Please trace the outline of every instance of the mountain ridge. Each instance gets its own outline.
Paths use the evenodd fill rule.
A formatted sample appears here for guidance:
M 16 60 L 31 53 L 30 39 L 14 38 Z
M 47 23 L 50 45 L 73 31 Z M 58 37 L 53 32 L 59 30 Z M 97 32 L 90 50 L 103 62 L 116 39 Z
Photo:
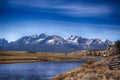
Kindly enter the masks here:
M 64 53 L 76 51 L 85 50 L 91 49 L 98 50 L 104 50 L 108 48 L 112 43 L 111 41 L 107 39 L 104 41 L 103 41 L 100 39 L 93 39 L 83 38 L 80 36 L 71 36 L 67 38 L 66 39 L 57 35 L 52 35 L 52 36 L 44 34 L 39 34 L 41 35 L 24 36 L 15 41 L 11 42 L 9 42 L 5 39 L 0 39 L 0 47 L 2 47 L 5 49 L 3 50 L 16 51 L 27 51 L 42 52 L 64 52 Z

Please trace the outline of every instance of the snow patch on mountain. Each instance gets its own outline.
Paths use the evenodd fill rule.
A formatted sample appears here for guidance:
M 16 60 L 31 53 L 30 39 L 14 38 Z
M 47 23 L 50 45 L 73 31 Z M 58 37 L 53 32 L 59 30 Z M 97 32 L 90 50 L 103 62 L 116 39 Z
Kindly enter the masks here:
M 35 41 L 40 42 L 44 40 L 45 40 L 45 38 L 41 38 Z
M 71 37 L 67 39 L 68 43 L 74 44 L 77 45 L 79 44 L 78 40 L 82 37 L 78 36 L 69 36 Z
M 9 50 L 14 50 L 12 51 L 16 50 L 14 51 L 18 50 L 21 51 L 19 50 L 24 51 L 35 51 L 50 52 L 70 52 L 83 50 L 88 49 L 86 50 L 90 49 L 99 50 L 104 50 L 108 48 L 110 44 L 111 46 L 112 42 L 108 40 L 103 41 L 100 39 L 91 39 L 83 38 L 79 36 L 70 36 L 69 38 L 65 38 L 55 35 L 51 36 L 44 34 L 40 34 L 40 35 L 24 36 L 17 40 L 13 42 L 8 43 L 8 41 L 4 39 L 0 39 L 0 46 L 6 46 L 6 49 Z

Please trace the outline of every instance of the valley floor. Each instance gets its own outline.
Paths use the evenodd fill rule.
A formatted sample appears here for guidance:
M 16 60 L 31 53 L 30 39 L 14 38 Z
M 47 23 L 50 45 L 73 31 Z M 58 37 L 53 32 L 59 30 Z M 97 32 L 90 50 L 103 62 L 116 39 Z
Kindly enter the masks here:
M 74 55 L 62 54 L 54 54 L 50 53 L 52 54 L 48 53 L 36 53 L 22 52 L 0 52 L 0 64 L 13 63 L 29 62 L 34 62 L 49 61 L 56 61 L 69 60 L 67 61 L 72 60 L 80 60 L 81 58 L 82 57 L 72 56 Z

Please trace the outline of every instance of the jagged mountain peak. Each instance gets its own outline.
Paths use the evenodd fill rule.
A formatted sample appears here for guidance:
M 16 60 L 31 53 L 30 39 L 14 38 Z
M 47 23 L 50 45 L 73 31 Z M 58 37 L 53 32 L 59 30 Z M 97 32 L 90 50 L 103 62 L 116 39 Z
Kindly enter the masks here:
M 9 44 L 10 45 L 6 48 L 9 50 L 11 50 L 15 51 L 13 50 L 17 51 L 15 50 L 24 51 L 22 50 L 27 51 L 35 51 L 50 52 L 67 52 L 78 51 L 88 49 L 93 49 L 102 50 L 107 49 L 109 45 L 111 45 L 112 42 L 108 40 L 103 41 L 100 39 L 91 39 L 83 38 L 80 36 L 71 36 L 68 38 L 66 38 L 66 39 L 60 36 L 56 35 L 52 35 L 52 36 L 44 34 L 39 34 L 41 35 L 34 35 L 28 36 L 24 36 L 13 42 L 9 43 Z M 8 42 L 3 39 L 0 40 L 0 45 L 4 46 L 4 43 L 6 45 L 7 43 L 8 45 L 8 43 Z M 5 43 L 3 42 L 7 42 Z
M 79 39 L 81 39 L 81 37 L 79 36 L 69 36 L 71 37 L 67 38 L 68 43 L 75 44 L 79 44 Z
M 44 38 L 48 36 L 49 35 L 47 35 L 43 33 L 39 35 L 40 38 Z
M 113 42 L 107 39 L 104 41 L 107 42 L 109 44 L 113 44 Z
M 75 35 L 75 36 L 72 35 L 68 38 L 73 40 L 75 40 L 73 39 L 80 38 L 82 37 L 80 36 Z
M 37 35 L 32 35 L 29 37 L 33 38 L 37 38 L 39 36 Z
M 62 44 L 67 43 L 65 39 L 59 36 L 55 35 L 50 37 L 52 38 L 48 40 L 48 44 Z
M 0 38 L 0 40 L 7 40 L 4 38 Z
M 7 46 L 8 45 L 8 41 L 4 38 L 0 38 L 0 46 Z

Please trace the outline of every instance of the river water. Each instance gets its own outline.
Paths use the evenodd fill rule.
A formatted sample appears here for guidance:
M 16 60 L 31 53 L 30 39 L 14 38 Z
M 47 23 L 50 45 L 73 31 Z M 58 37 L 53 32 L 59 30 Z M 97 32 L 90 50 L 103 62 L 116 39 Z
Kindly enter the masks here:
M 80 60 L 76 61 L 63 61 L 47 62 L 42 62 L 28 63 L 24 63 L 8 64 L 0 64 L 0 80 L 49 80 L 54 76 L 64 72 L 68 70 L 69 70 L 80 67 L 82 64 L 83 66 L 83 62 L 84 64 L 86 60 Z

